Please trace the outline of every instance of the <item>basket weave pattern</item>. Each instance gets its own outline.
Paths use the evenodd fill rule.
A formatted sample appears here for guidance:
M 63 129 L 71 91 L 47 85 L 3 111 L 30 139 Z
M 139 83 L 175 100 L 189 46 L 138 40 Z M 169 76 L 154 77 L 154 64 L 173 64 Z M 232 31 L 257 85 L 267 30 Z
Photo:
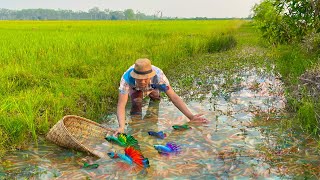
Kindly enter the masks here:
M 105 156 L 93 149 L 97 144 L 101 144 L 105 142 L 105 138 L 106 134 L 113 134 L 114 130 L 104 127 L 101 125 L 85 118 L 73 115 L 67 115 L 60 120 L 51 128 L 46 137 L 47 139 L 60 146 L 89 153 L 99 157 Z

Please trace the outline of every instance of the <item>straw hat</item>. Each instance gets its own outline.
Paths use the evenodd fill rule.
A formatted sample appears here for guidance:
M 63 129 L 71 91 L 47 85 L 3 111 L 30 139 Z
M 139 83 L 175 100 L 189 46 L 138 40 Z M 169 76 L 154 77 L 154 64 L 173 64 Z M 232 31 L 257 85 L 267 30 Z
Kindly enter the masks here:
M 145 58 L 141 59 L 136 60 L 134 67 L 134 69 L 130 74 L 133 78 L 138 79 L 145 79 L 150 78 L 154 76 L 155 76 L 156 72 L 152 69 L 151 61 L 149 59 Z

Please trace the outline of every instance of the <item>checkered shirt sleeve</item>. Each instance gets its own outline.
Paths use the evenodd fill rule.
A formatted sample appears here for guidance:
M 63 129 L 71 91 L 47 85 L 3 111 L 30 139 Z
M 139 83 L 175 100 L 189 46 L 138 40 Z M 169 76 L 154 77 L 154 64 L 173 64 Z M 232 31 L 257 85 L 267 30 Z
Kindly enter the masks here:
M 162 70 L 159 75 L 160 79 L 159 85 L 160 84 L 166 84 L 166 86 L 169 86 L 170 85 L 169 81 L 166 76 L 163 72 Z
M 122 77 L 120 82 L 119 91 L 121 94 L 128 94 L 129 92 L 130 87 L 128 83 L 125 81 L 123 77 Z

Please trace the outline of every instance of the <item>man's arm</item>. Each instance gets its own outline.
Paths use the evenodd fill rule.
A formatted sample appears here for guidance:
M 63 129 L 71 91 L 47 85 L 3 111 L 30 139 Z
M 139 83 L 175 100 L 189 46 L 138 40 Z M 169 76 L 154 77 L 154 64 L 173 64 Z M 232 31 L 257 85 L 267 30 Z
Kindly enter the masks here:
M 186 105 L 182 100 L 174 91 L 171 87 L 170 85 L 168 86 L 169 88 L 166 92 L 167 95 L 176 107 L 187 117 L 191 120 L 192 118 L 193 120 L 193 115 L 189 110 Z
M 125 107 L 127 103 L 128 98 L 128 94 L 123 94 L 119 93 L 117 108 L 117 117 L 119 125 L 119 127 L 115 133 L 115 134 L 119 133 L 123 133 L 124 132 L 125 124 Z
M 187 107 L 185 103 L 183 101 L 174 91 L 169 84 L 169 88 L 166 92 L 167 95 L 173 103 L 184 115 L 190 119 L 190 121 L 195 122 L 207 122 L 207 119 L 199 116 L 202 116 L 202 114 L 199 114 L 193 115 Z

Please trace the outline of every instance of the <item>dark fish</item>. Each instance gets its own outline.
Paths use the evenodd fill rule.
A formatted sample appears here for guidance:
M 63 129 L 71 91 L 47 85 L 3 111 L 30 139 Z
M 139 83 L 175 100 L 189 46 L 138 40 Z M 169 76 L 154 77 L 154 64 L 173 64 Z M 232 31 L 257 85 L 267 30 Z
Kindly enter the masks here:
M 150 131 L 147 133 L 151 136 L 158 137 L 156 138 L 164 139 L 166 136 L 165 132 L 164 134 L 163 131 L 156 132 L 152 131 Z
M 182 130 L 193 129 L 187 124 L 183 124 L 185 125 L 175 125 L 171 126 L 174 128 L 172 129 L 178 130 Z
M 95 169 L 99 167 L 99 164 L 90 164 L 86 162 L 85 162 L 82 168 L 89 169 Z

